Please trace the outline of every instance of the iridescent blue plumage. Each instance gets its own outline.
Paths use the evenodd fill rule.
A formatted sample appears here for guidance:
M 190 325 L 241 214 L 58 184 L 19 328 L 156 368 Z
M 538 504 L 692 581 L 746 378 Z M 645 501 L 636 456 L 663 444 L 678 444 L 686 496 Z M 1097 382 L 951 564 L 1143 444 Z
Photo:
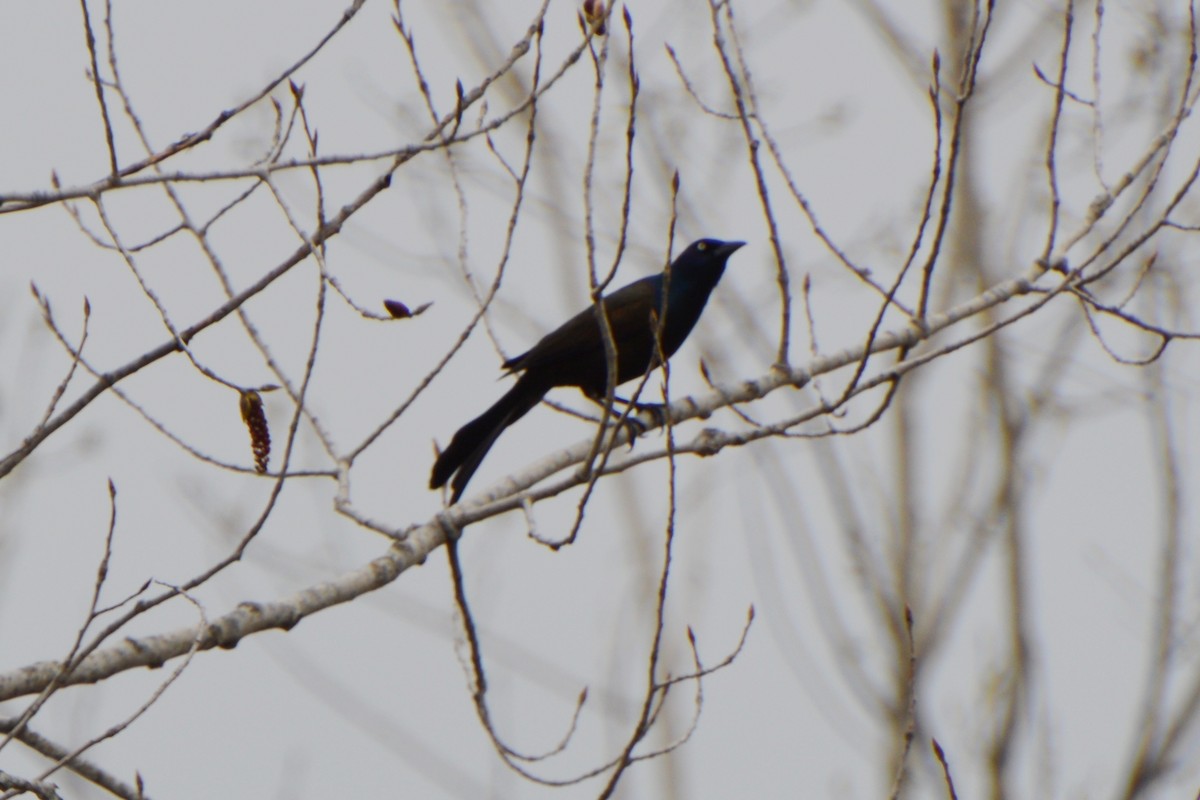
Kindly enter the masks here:
M 608 367 L 602 330 L 594 305 L 584 310 L 541 339 L 530 350 L 505 362 L 505 370 L 520 374 L 516 384 L 487 411 L 461 428 L 438 458 L 431 473 L 430 486 L 437 489 L 450 481 L 454 503 L 501 432 L 538 404 L 551 387 L 576 386 L 592 399 L 601 400 L 607 395 Z M 616 350 L 616 384 L 639 378 L 659 363 L 657 337 L 661 335 L 661 351 L 668 360 L 688 337 L 724 270 L 728 257 L 745 243 L 703 239 L 687 247 L 664 272 L 635 281 L 605 297 L 602 301 Z

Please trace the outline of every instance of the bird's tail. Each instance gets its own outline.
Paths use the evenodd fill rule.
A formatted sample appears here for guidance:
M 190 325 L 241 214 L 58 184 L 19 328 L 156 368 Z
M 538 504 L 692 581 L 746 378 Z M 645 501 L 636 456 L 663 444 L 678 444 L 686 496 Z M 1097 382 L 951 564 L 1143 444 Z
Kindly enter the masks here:
M 539 403 L 549 388 L 532 381 L 527 373 L 520 377 L 515 385 L 491 407 L 481 415 L 463 426 L 456 432 L 447 448 L 437 458 L 431 473 L 430 489 L 439 488 L 450 481 L 452 491 L 451 502 L 456 502 L 472 476 L 501 433 Z

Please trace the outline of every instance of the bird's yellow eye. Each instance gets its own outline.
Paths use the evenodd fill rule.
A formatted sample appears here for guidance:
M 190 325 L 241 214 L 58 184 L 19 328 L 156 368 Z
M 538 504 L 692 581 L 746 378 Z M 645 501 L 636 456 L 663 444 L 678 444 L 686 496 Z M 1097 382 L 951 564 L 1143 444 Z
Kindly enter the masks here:
M 697 244 L 697 249 L 701 251 L 704 251 L 708 249 L 708 245 L 704 242 L 701 242 Z

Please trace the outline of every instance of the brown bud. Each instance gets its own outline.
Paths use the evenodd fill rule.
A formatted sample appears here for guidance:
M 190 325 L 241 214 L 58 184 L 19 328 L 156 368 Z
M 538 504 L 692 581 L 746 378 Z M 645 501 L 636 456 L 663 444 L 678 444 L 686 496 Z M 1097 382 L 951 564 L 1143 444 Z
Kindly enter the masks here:
M 390 299 L 384 299 L 383 304 L 388 313 L 395 319 L 405 319 L 417 316 L 421 314 L 429 308 L 433 304 L 428 302 L 421 305 L 414 309 L 410 310 L 408 306 L 399 301 Z
M 388 299 L 383 300 L 384 307 L 393 318 L 408 318 L 412 316 L 410 309 L 403 303 L 399 301 Z
M 584 0 L 582 6 L 583 17 L 595 35 L 602 36 L 606 34 L 606 26 L 607 10 L 603 0 Z

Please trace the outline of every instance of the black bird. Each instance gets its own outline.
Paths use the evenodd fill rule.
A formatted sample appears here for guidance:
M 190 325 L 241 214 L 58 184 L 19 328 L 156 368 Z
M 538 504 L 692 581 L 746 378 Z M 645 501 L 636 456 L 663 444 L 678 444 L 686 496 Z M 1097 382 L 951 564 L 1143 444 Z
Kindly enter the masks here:
M 576 386 L 589 398 L 602 403 L 607 393 L 608 370 L 603 331 L 594 306 L 584 310 L 541 339 L 529 351 L 506 361 L 502 367 L 509 373 L 521 373 L 515 385 L 488 410 L 459 429 L 433 466 L 429 488 L 437 489 L 450 481 L 452 489 L 451 502 L 456 502 L 478 466 L 501 433 L 539 403 L 551 387 Z M 661 330 L 661 352 L 668 358 L 677 351 L 696 323 L 729 258 L 744 242 L 724 242 L 713 239 L 699 239 L 682 252 L 665 272 L 634 281 L 602 299 L 616 351 L 616 384 L 639 378 L 659 363 L 656 338 Z

